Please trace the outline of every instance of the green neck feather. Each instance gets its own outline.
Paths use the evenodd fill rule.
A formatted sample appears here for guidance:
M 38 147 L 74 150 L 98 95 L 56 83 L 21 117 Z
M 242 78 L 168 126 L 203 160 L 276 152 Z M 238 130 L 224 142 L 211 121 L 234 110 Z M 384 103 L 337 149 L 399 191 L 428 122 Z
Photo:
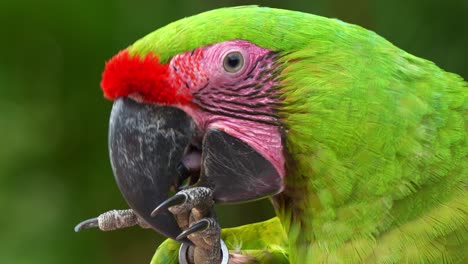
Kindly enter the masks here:
M 287 64 L 282 77 L 283 106 L 278 110 L 286 129 L 285 143 L 288 159 L 287 167 L 286 190 L 272 200 L 289 237 L 291 263 L 334 262 L 359 263 L 366 262 L 411 262 L 440 263 L 447 260 L 458 261 L 464 257 L 463 245 L 467 239 L 465 227 L 468 222 L 467 168 L 466 161 L 467 152 L 466 131 L 468 100 L 467 84 L 459 76 L 445 72 L 430 62 L 406 53 L 372 32 L 356 27 L 330 21 L 339 34 L 309 39 L 308 45 L 299 50 L 293 50 L 281 59 Z

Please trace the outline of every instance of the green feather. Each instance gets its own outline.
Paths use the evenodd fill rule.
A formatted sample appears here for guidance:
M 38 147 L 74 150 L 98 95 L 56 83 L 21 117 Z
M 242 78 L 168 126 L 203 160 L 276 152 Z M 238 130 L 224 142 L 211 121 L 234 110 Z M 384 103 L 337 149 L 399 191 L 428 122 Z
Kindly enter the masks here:
M 339 34 L 339 25 L 350 25 L 340 21 L 304 13 L 272 8 L 252 6 L 242 6 L 240 7 L 222 8 L 202 13 L 198 15 L 182 19 L 169 24 L 149 34 L 129 47 L 129 53 L 143 55 L 152 52 L 160 57 L 161 62 L 166 62 L 177 54 L 207 45 L 233 39 L 243 39 L 269 49 L 288 52 L 306 47 L 312 38 L 320 39 L 330 34 Z
M 466 139 L 467 86 L 459 76 L 443 71 L 430 62 L 413 56 L 399 49 L 376 34 L 360 28 L 345 26 L 340 27 L 341 34 L 310 40 L 309 47 L 287 53 L 281 60 L 286 64 L 282 78 L 283 107 L 278 110 L 287 129 L 287 150 L 291 155 L 288 164 L 287 190 L 277 198 L 278 212 L 289 230 L 292 262 L 344 260 L 348 263 L 373 262 L 420 262 L 425 263 L 460 262 L 464 255 L 465 239 L 449 255 L 445 245 L 446 237 L 458 232 L 466 233 L 468 202 L 466 188 L 467 173 L 466 166 L 467 144 Z
M 468 214 L 467 175 L 467 84 L 457 75 L 443 71 L 431 62 L 408 54 L 373 32 L 336 20 L 293 11 L 248 6 L 244 7 L 218 9 L 177 21 L 150 34 L 129 47 L 130 52 L 143 55 L 154 51 L 164 63 L 176 54 L 213 43 L 236 39 L 243 39 L 277 52 L 281 55 L 280 82 L 279 95 L 283 103 L 277 110 L 284 126 L 287 175 L 285 191 L 272 199 L 282 225 L 288 236 L 288 253 L 291 263 L 316 263 L 321 262 L 354 263 L 370 262 L 387 263 L 466 263 Z M 259 243 L 259 239 L 249 237 L 244 243 Z M 252 228 L 241 229 L 252 233 Z

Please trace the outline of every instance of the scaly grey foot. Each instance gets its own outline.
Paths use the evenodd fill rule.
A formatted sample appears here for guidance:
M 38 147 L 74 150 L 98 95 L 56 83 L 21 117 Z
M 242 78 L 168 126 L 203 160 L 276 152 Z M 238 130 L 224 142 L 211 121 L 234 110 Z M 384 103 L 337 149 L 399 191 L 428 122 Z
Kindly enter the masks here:
M 128 209 L 124 210 L 112 210 L 104 213 L 95 218 L 93 218 L 83 221 L 75 226 L 74 230 L 77 232 L 87 229 L 94 228 L 98 228 L 102 231 L 111 231 L 138 225 L 143 228 L 150 228 L 150 226 L 135 214 L 132 209 Z
M 185 189 L 180 191 L 157 207 L 151 214 L 153 217 L 164 210 L 169 210 L 174 216 L 179 226 L 183 231 L 176 239 L 181 239 L 187 237 L 194 245 L 182 245 L 181 250 L 181 254 L 179 261 L 188 263 L 203 264 L 222 263 L 227 263 L 228 253 L 227 249 L 221 241 L 220 237 L 221 233 L 221 229 L 216 219 L 214 208 L 213 193 L 209 188 L 201 187 Z

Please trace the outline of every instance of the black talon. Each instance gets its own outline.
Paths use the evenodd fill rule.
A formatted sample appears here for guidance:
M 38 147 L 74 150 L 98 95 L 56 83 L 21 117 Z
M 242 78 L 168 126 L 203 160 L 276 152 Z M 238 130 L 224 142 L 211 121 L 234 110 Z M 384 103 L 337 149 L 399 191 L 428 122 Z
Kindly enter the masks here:
M 201 220 L 197 222 L 192 225 L 187 229 L 177 236 L 176 239 L 179 240 L 184 238 L 191 234 L 207 229 L 211 224 L 209 220 L 205 219 L 201 219 Z
M 74 230 L 75 232 L 79 232 L 83 230 L 92 228 L 99 227 L 99 224 L 97 216 L 96 218 L 88 219 L 81 222 L 75 226 Z
M 186 194 L 182 193 L 179 193 L 175 195 L 163 202 L 158 206 L 151 212 L 151 217 L 154 217 L 160 213 L 160 212 L 173 206 L 182 204 L 186 202 L 188 198 Z

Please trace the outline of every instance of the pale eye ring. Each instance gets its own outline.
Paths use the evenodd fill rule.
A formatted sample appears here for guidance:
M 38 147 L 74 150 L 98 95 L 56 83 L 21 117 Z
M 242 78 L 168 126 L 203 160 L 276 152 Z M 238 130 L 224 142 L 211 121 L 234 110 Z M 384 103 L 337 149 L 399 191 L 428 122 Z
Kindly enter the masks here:
M 235 52 L 229 52 L 224 58 L 223 62 L 223 66 L 226 71 L 230 73 L 234 73 L 238 72 L 243 69 L 244 65 L 244 59 L 242 53 L 237 51 L 233 51 Z

